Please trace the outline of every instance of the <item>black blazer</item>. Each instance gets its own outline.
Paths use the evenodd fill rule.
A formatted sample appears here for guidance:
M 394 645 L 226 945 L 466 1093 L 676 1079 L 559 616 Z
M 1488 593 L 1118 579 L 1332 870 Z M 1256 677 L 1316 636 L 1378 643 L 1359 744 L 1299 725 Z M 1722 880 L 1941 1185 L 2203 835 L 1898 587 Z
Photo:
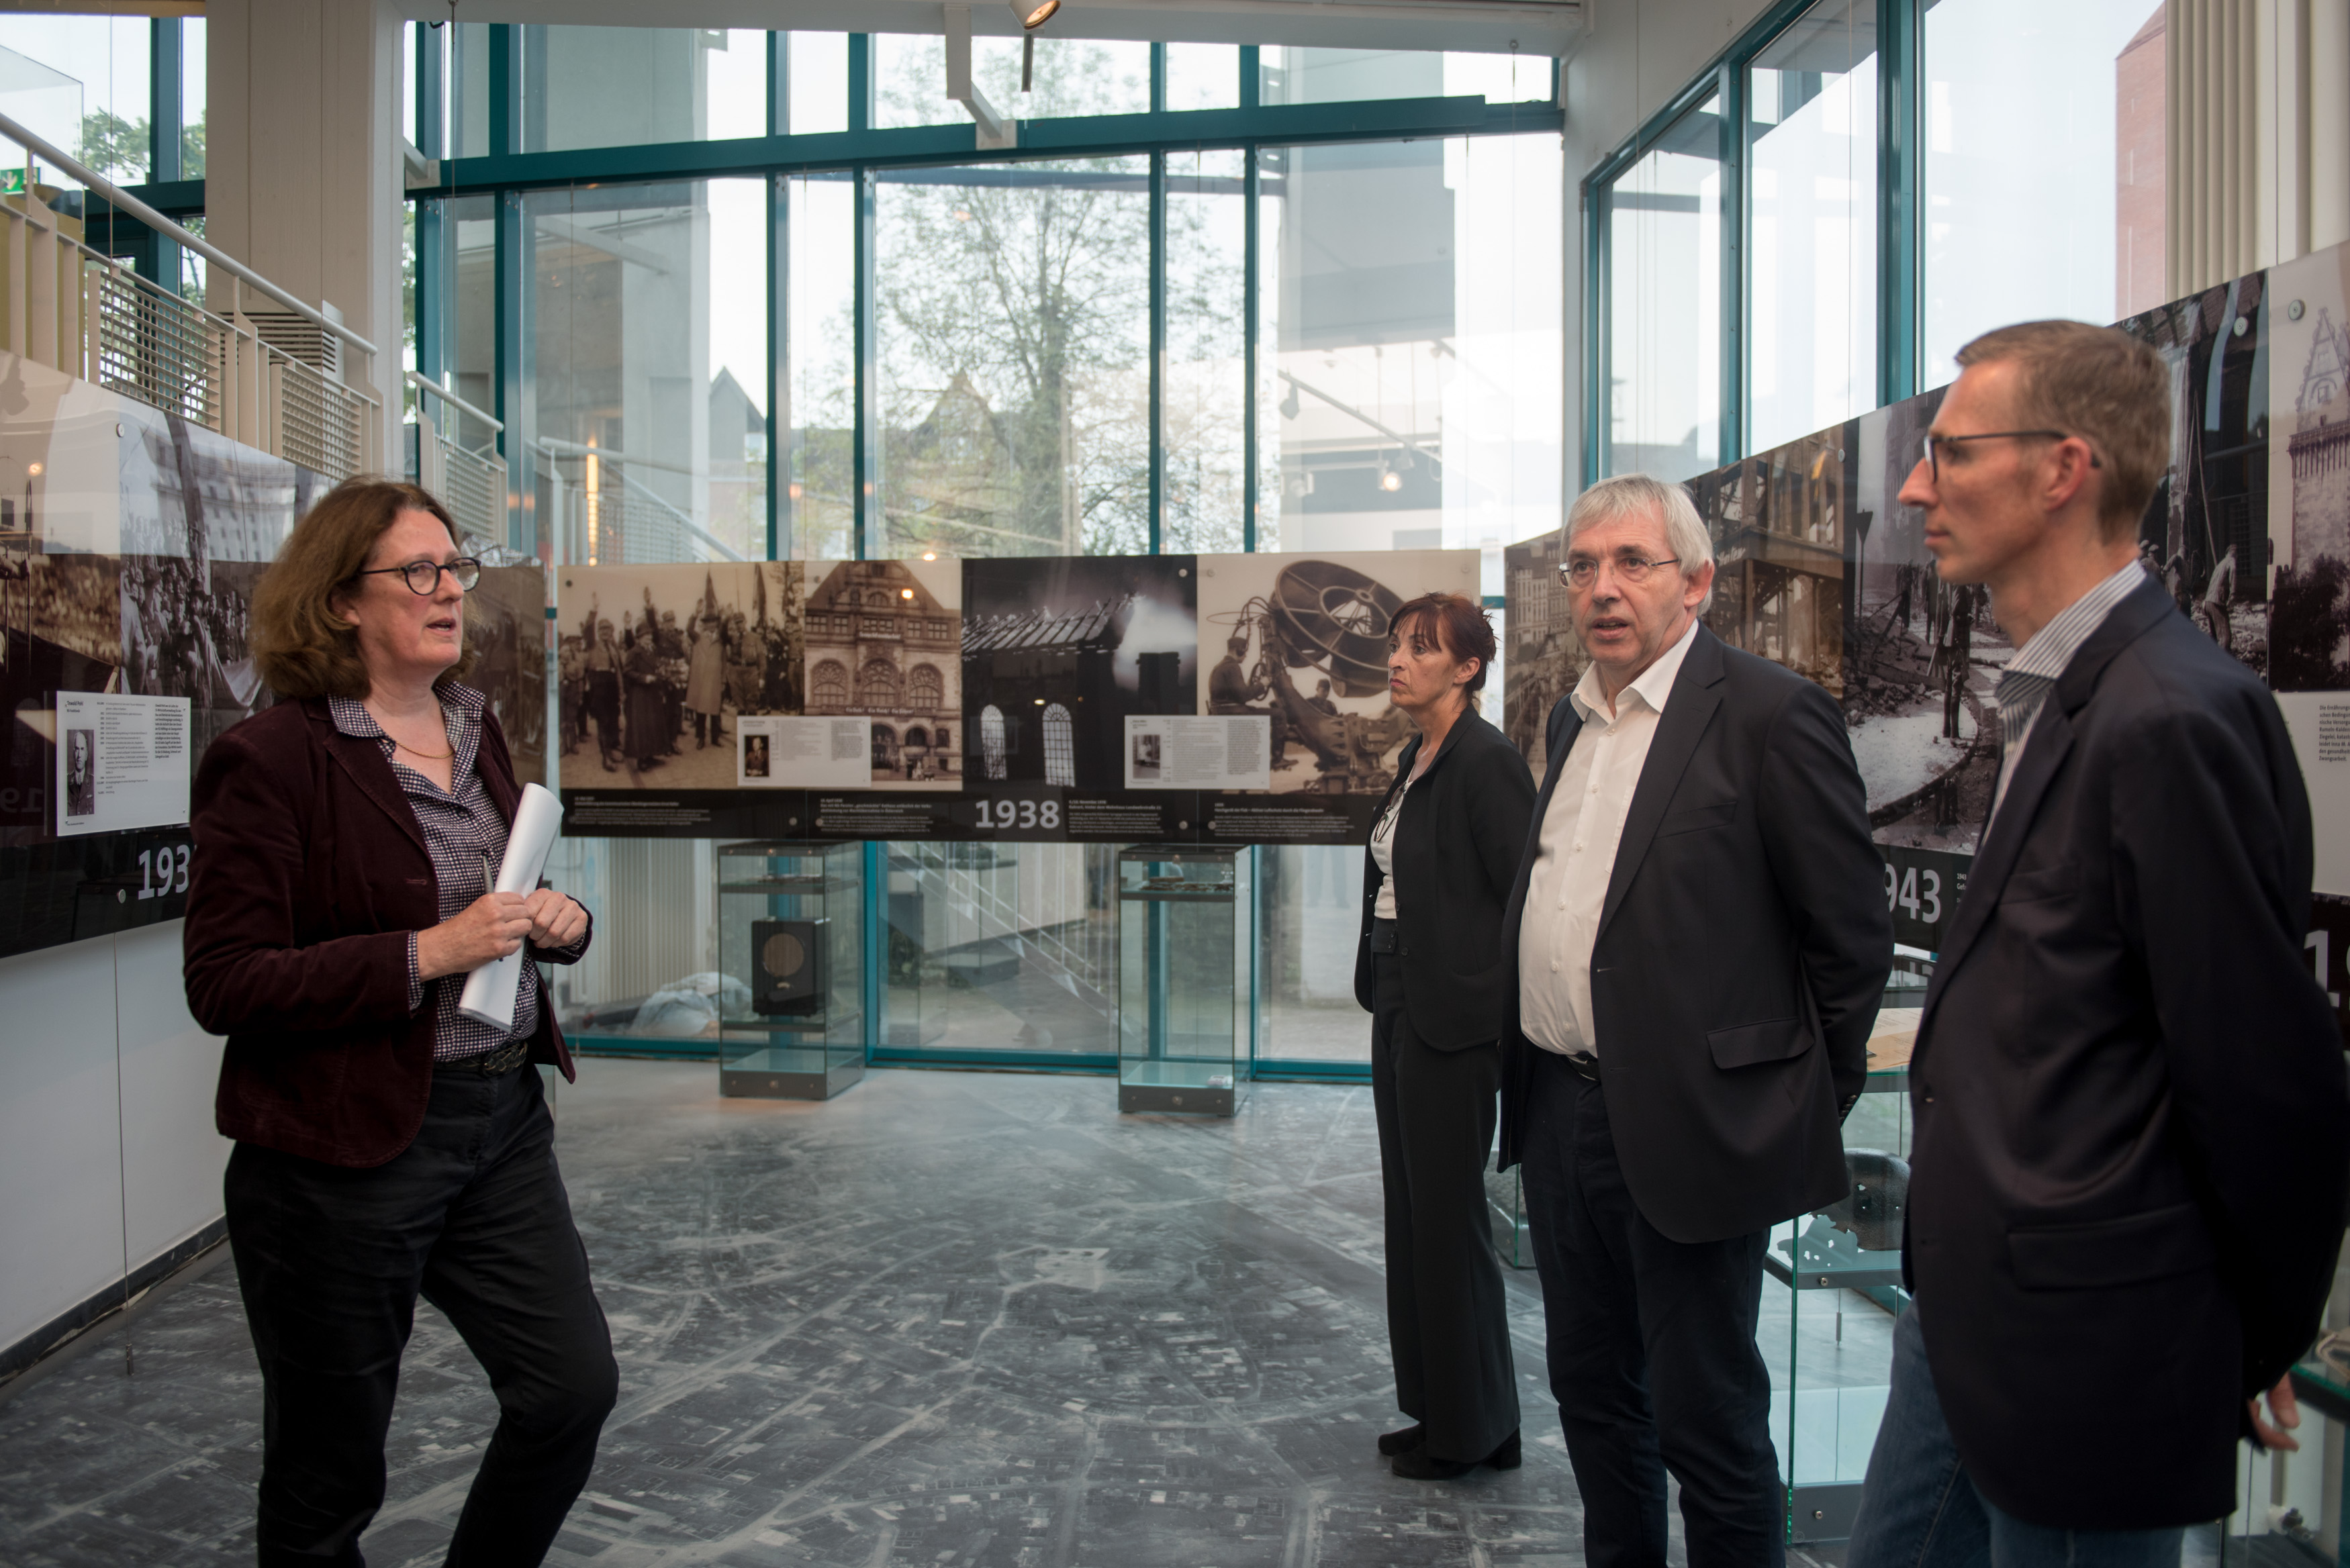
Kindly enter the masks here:
M 1864 792 L 1837 704 L 1813 681 L 1721 642 L 1700 625 L 1674 682 L 1637 785 L 1607 891 L 1592 959 L 1593 1004 L 1611 1127 L 1627 1184 L 1643 1216 L 1671 1240 L 1696 1243 L 1747 1233 L 1834 1202 L 1847 1191 L 1839 1123 L 1865 1083 L 1866 1045 L 1892 959 L 1892 931 Z M 1515 968 L 1522 912 L 1541 826 L 1582 720 L 1565 698 L 1548 720 L 1548 770 L 1504 921 L 1509 1027 L 1504 1036 L 1501 1168 L 1519 1159 L 1534 1051 L 1521 1034 Z
M 2314 1337 L 2341 1243 L 2350 1109 L 2340 1037 L 2303 954 L 2312 871 L 2312 824 L 2303 782 L 2276 705 L 2256 677 L 2215 648 L 2151 581 L 2126 597 L 2078 650 L 2041 711 L 1970 875 L 1927 998 L 1910 1072 L 1916 1127 L 1906 1251 L 1943 1409 L 1970 1474 L 1987 1498 L 2020 1518 L 2050 1527 L 2138 1530 L 2209 1521 L 2234 1508 L 2233 1457 L 2248 1394 L 2272 1385 Z M 2099 1412 L 2095 1441 L 2060 1414 L 2069 1394 L 2086 1395 Z
M 1503 945 L 1503 907 L 1527 839 L 1534 793 L 1530 771 L 1518 751 L 1497 727 L 1472 711 L 1462 713 L 1447 733 L 1427 774 L 1406 794 L 1391 844 L 1399 887 L 1398 924 L 1406 1005 L 1415 1033 L 1439 1050 L 1456 1050 L 1496 1041 L 1507 1024 L 1505 997 L 1514 1000 L 1515 971 Z M 1367 1011 L 1373 1007 L 1372 911 L 1383 878 L 1367 847 L 1362 921 L 1355 983 L 1358 1002 Z M 1422 741 L 1416 734 L 1402 751 L 1390 796 L 1409 778 Z

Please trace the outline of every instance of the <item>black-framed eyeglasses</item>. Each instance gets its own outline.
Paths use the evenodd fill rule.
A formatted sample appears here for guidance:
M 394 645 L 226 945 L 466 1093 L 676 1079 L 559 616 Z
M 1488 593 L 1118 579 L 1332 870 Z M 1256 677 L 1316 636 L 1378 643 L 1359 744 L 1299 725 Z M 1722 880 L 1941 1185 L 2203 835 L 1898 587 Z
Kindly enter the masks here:
M 470 591 L 478 584 L 482 568 L 479 561 L 472 558 L 461 558 L 446 563 L 413 562 L 402 566 L 363 570 L 354 576 L 400 575 L 411 591 L 421 597 L 429 597 L 436 591 L 441 574 L 445 572 L 454 578 L 461 589 Z
M 1612 562 L 1617 576 L 1627 583 L 1637 585 L 1645 581 L 1659 567 L 1679 564 L 1679 557 L 1653 559 L 1637 555 L 1615 557 Z M 1558 569 L 1561 581 L 1573 588 L 1586 589 L 1596 582 L 1600 563 L 1586 557 L 1563 564 Z
M 2035 429 L 1954 435 L 1928 434 L 1922 438 L 1923 456 L 1935 481 L 1939 483 L 1939 458 L 1937 448 L 1988 440 L 2043 438 L 2060 441 L 2073 438 L 2073 432 L 2049 429 Z M 2101 469 L 2101 462 L 2093 447 L 2090 452 L 2090 466 Z

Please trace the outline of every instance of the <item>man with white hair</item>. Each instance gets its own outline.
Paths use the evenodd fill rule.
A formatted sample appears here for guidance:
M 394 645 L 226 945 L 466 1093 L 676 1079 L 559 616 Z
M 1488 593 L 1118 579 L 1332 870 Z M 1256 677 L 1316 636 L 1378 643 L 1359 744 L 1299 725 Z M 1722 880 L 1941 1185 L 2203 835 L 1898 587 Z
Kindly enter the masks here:
M 1544 1295 L 1550 1376 L 1584 1506 L 1586 1554 L 1595 1568 L 1663 1568 L 1668 1471 L 1679 1482 L 1689 1568 L 1783 1563 L 1783 1507 L 1768 1428 L 1769 1376 L 1755 1345 L 1763 1249 L 1772 1224 L 1835 1202 L 1848 1190 L 1839 1126 L 1864 1085 L 1867 1041 L 1892 957 L 1892 934 L 1860 779 L 1836 704 L 1812 681 L 1724 644 L 1700 624 L 1715 574 L 1711 538 L 1683 487 L 1630 474 L 1595 484 L 1568 514 L 1561 573 L 1591 667 L 1549 715 L 1545 780 L 1503 929 L 1513 942 L 1515 1015 L 1503 1036 L 1502 1169 L 1522 1161 L 1528 1220 Z

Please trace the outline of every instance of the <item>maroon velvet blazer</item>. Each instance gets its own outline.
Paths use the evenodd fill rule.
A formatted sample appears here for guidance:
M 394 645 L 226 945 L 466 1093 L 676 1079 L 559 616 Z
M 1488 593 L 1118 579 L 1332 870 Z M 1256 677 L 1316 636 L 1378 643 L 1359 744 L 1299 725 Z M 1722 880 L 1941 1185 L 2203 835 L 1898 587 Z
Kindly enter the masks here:
M 336 1166 L 380 1167 L 407 1148 L 421 1125 L 432 1085 L 434 1018 L 431 983 L 417 1012 L 408 1012 L 408 935 L 439 923 L 436 875 L 421 826 L 379 745 L 338 732 L 323 698 L 280 703 L 224 732 L 203 754 L 193 785 L 192 827 L 194 841 L 184 931 L 184 981 L 191 1013 L 206 1031 L 227 1037 L 216 1101 L 216 1126 L 224 1136 Z M 511 824 L 521 794 L 501 727 L 486 710 L 476 767 L 494 802 Z M 529 982 L 539 985 L 539 1014 L 529 1059 L 576 1075 L 536 966 Z

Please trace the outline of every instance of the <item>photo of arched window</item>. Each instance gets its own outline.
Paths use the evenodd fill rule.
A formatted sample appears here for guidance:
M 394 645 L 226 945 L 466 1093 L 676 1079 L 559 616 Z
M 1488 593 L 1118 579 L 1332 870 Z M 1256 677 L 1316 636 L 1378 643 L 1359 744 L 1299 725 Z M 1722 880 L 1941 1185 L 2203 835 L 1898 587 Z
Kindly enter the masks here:
M 899 683 L 897 670 L 888 660 L 877 659 L 867 662 L 859 672 L 858 686 L 858 704 L 866 711 L 893 710 L 899 706 Z
M 1045 708 L 1043 717 L 1043 734 L 1045 763 L 1045 784 L 1074 787 L 1075 778 L 1072 717 L 1068 709 L 1055 701 Z
M 909 671 L 906 686 L 908 706 L 919 711 L 935 710 L 942 703 L 943 681 L 940 672 L 933 665 L 917 664 Z
M 888 725 L 877 723 L 872 726 L 870 740 L 871 751 L 871 765 L 877 772 L 886 774 L 893 772 L 899 760 L 899 742 L 896 732 Z
M 827 659 L 818 663 L 811 673 L 809 684 L 809 700 L 811 707 L 818 711 L 847 708 L 848 699 L 847 673 L 844 666 L 837 660 Z
M 1006 754 L 1004 720 L 999 708 L 991 704 L 983 709 L 980 717 L 984 776 L 991 781 L 1001 781 L 1006 777 Z

